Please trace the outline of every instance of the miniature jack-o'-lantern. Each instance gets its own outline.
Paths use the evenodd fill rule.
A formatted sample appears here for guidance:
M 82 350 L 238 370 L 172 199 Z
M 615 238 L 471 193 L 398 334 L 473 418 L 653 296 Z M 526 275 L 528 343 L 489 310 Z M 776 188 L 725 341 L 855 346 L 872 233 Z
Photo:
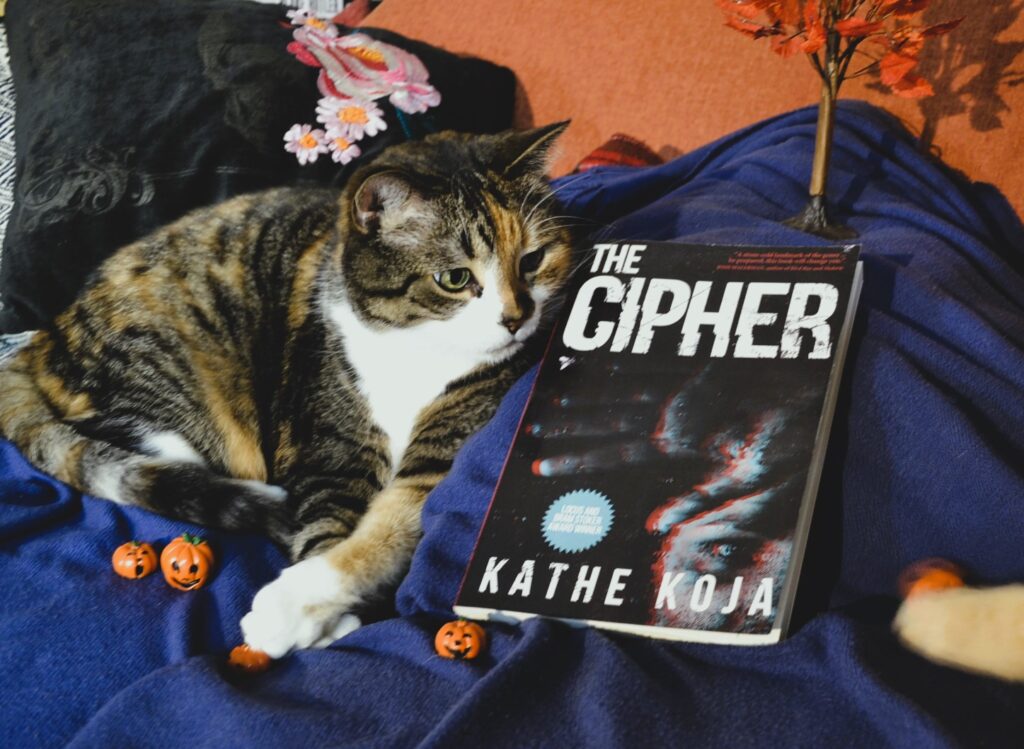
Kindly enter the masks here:
M 900 576 L 899 583 L 901 595 L 905 598 L 922 593 L 960 587 L 964 587 L 963 571 L 960 567 L 946 560 L 934 558 L 919 561 L 909 566 Z
M 197 590 L 205 585 L 211 575 L 214 562 L 214 556 L 208 544 L 201 537 L 184 534 L 182 536 L 171 541 L 163 551 L 160 558 L 161 569 L 168 584 L 177 589 L 185 591 Z
M 120 576 L 131 579 L 139 579 L 147 576 L 156 570 L 157 564 L 157 556 L 153 546 L 133 540 L 118 547 L 112 555 L 112 564 L 115 571 Z
M 251 673 L 257 673 L 265 671 L 269 668 L 271 661 L 270 656 L 264 652 L 250 648 L 246 643 L 233 648 L 229 655 L 229 664 L 235 667 Z
M 444 624 L 435 636 L 435 651 L 444 658 L 455 659 L 472 659 L 477 657 L 486 646 L 486 634 L 483 628 L 478 624 L 463 620 L 458 620 Z

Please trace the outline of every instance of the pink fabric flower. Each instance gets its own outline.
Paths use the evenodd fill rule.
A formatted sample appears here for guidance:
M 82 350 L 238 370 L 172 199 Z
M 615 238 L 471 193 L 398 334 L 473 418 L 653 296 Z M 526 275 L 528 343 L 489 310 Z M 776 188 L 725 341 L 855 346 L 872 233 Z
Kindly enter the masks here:
M 440 103 L 441 95 L 429 82 L 429 72 L 416 56 L 397 47 L 378 41 L 363 33 L 354 33 L 339 37 L 336 26 L 316 18 L 308 11 L 291 11 L 288 15 L 294 27 L 293 40 L 286 48 L 303 64 L 321 69 L 316 83 L 322 96 L 317 108 L 317 118 L 326 128 L 326 133 L 309 125 L 294 125 L 285 136 L 286 150 L 295 154 L 301 164 L 314 163 L 321 153 L 329 152 L 336 163 L 347 164 L 362 153 L 355 142 L 367 137 L 372 137 L 388 128 L 377 100 L 386 97 L 396 109 L 409 114 L 419 114 Z
M 383 111 L 372 101 L 347 98 L 325 97 L 319 100 L 317 108 L 317 119 L 330 131 L 335 130 L 350 141 L 359 141 L 366 135 L 372 137 L 387 128 L 383 115 Z
M 411 114 L 426 112 L 429 108 L 439 105 L 441 98 L 440 93 L 432 86 L 428 84 L 402 82 L 396 84 L 395 90 L 389 98 L 390 103 L 401 111 Z
M 331 152 L 331 156 L 332 160 L 344 165 L 361 155 L 361 151 L 357 145 L 340 131 L 333 128 L 327 131 L 328 147 Z
M 300 164 L 314 163 L 322 153 L 327 153 L 329 149 L 324 131 L 320 129 L 313 129 L 311 125 L 294 124 L 287 132 L 284 137 L 286 151 L 295 154 Z
M 412 114 L 422 112 L 440 102 L 440 93 L 428 82 L 429 73 L 417 57 L 394 46 L 373 39 L 365 34 L 355 33 L 333 39 L 329 39 L 306 28 L 295 30 L 295 39 L 305 44 L 308 52 L 320 62 L 326 74 L 321 76 L 318 85 L 323 95 L 338 98 L 374 100 L 387 96 L 392 97 L 391 102 L 402 111 Z
M 331 80 L 325 69 L 321 69 L 317 81 L 318 88 L 323 97 L 336 98 L 345 98 L 345 95 L 338 91 Z M 316 65 L 319 67 L 319 60 Z
M 306 46 L 299 42 L 293 41 L 286 46 L 286 50 L 295 56 L 299 61 L 308 66 L 316 68 L 320 68 L 321 64 L 317 58 L 308 52 Z

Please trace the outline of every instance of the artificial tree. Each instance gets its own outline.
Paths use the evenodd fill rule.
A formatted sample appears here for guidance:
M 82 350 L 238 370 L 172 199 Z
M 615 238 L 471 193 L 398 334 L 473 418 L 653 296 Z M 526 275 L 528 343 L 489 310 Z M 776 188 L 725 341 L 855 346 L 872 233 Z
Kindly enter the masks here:
M 927 39 L 953 30 L 962 19 L 931 25 L 920 24 L 920 16 L 931 0 L 715 0 L 725 14 L 727 25 L 753 39 L 769 38 L 772 50 L 784 58 L 805 54 L 822 81 L 815 146 L 809 190 L 810 199 L 804 211 L 785 222 L 789 226 L 827 238 L 842 239 L 857 236 L 853 230 L 830 220 L 827 208 L 826 187 L 833 136 L 836 99 L 845 79 L 876 73 L 893 94 L 906 98 L 921 98 L 933 94 L 932 86 L 916 70 L 920 53 Z

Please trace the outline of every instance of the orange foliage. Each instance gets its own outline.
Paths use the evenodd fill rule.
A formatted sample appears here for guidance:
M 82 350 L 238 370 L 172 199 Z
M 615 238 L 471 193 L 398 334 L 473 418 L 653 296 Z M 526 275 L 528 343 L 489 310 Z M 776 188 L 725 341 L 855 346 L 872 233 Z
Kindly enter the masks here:
M 804 38 L 801 44 L 802 51 L 808 54 L 814 54 L 825 45 L 827 35 L 824 25 L 818 11 L 817 3 L 807 2 L 804 9 Z
M 835 22 L 835 29 L 841 36 L 848 37 L 865 37 L 880 31 L 884 25 L 881 21 L 870 22 L 859 18 L 849 18 Z
M 902 98 L 917 99 L 931 96 L 934 92 L 932 85 L 925 78 L 913 73 L 909 73 L 890 87 L 894 93 Z
M 770 46 L 775 53 L 787 58 L 802 53 L 809 55 L 820 75 L 837 90 L 854 59 L 862 58 L 853 68 L 852 77 L 875 71 L 895 95 L 907 98 L 920 98 L 933 94 L 931 84 L 915 72 L 920 54 L 926 39 L 948 33 L 957 27 L 963 18 L 930 26 L 920 25 L 918 15 L 928 7 L 930 0 L 714 0 L 725 15 L 725 24 L 753 39 L 771 38 Z
M 780 37 L 774 37 L 771 42 L 771 47 L 774 52 L 784 58 L 788 58 L 796 55 L 802 52 L 804 41 L 797 37 L 788 38 Z
M 879 5 L 881 12 L 886 13 L 890 13 L 897 17 L 907 17 L 926 9 L 931 0 L 883 0 Z
M 915 56 L 905 55 L 894 51 L 887 54 L 880 60 L 881 78 L 882 82 L 889 86 L 893 86 L 905 78 L 916 66 L 918 61 Z

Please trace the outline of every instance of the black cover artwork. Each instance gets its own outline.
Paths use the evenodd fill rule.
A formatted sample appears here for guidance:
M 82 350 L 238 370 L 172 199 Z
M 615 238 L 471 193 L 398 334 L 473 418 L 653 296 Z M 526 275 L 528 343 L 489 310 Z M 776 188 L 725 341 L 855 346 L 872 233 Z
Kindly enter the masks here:
M 814 460 L 816 439 L 849 299 L 857 250 L 696 247 L 648 243 L 630 266 L 594 260 L 576 278 L 521 423 L 457 602 L 458 606 L 603 622 L 766 635 L 779 626 L 780 602 L 790 575 L 800 512 Z M 579 289 L 596 275 L 614 279 L 610 285 L 593 280 L 589 293 Z M 667 291 L 656 292 L 657 279 L 675 279 Z

